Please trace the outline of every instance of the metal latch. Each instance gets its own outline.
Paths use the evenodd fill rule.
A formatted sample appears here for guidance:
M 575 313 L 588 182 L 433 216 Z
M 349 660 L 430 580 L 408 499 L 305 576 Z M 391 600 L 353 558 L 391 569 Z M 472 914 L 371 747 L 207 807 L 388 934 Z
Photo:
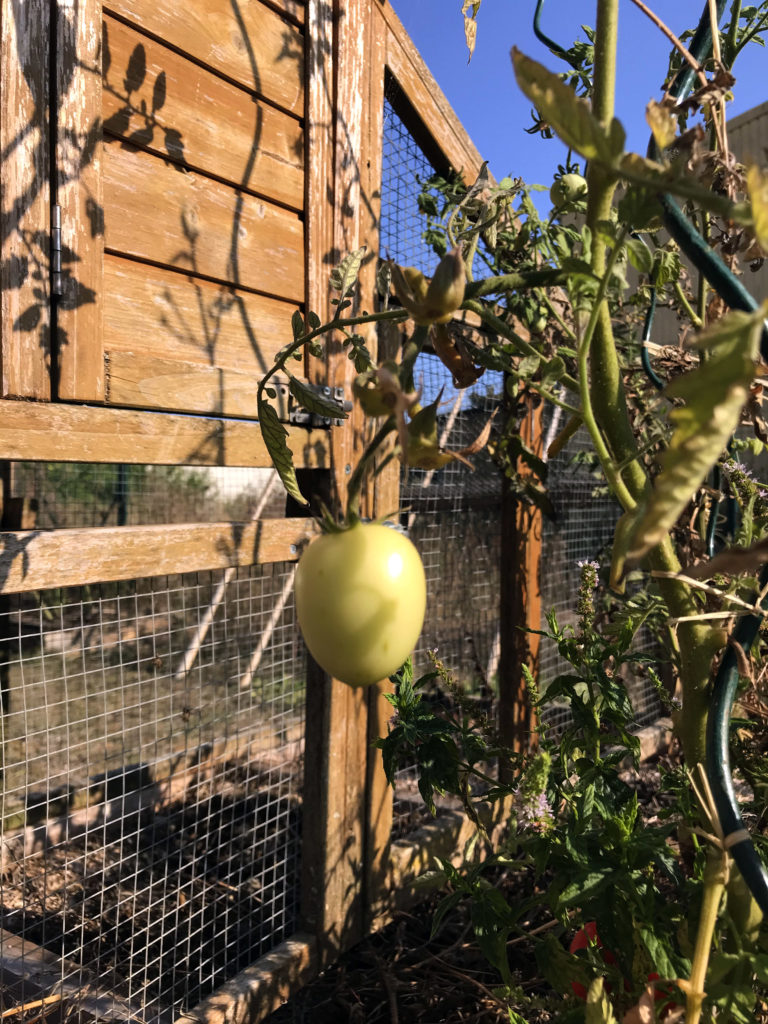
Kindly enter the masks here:
M 298 404 L 291 394 L 289 401 L 289 420 L 292 424 L 316 427 L 326 427 L 343 425 L 344 417 L 336 417 L 324 416 L 309 412 Z M 352 403 L 344 398 L 344 391 L 343 387 L 332 388 L 327 385 L 309 385 L 304 385 L 324 399 L 332 400 L 338 403 L 341 411 L 349 412 L 352 408 Z
M 51 220 L 50 260 L 51 270 L 51 291 L 53 295 L 59 296 L 63 295 L 62 272 L 62 213 L 61 206 L 57 204 L 52 207 Z

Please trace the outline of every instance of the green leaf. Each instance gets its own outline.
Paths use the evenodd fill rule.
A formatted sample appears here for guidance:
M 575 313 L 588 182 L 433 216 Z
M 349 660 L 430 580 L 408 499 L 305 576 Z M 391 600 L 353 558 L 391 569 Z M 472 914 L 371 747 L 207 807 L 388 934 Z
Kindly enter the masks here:
M 631 238 L 626 241 L 627 254 L 630 262 L 638 272 L 648 274 L 651 272 L 653 265 L 653 256 L 650 250 L 644 241 L 639 238 Z
M 513 47 L 512 52 L 512 62 L 519 87 L 565 144 L 589 160 L 596 160 L 611 165 L 623 153 L 625 140 L 624 128 L 615 118 L 607 129 L 594 117 L 587 101 L 576 96 L 573 90 L 557 76 Z
M 318 393 L 299 379 L 292 376 L 289 379 L 289 390 L 298 403 L 309 412 L 321 416 L 333 418 L 346 418 L 347 414 L 340 403 L 331 397 L 327 397 Z
M 295 341 L 302 337 L 305 332 L 305 328 L 303 316 L 299 310 L 293 312 L 291 324 L 294 340 Z
M 675 428 L 668 447 L 660 457 L 660 472 L 649 497 L 640 511 L 630 547 L 629 557 L 637 559 L 657 545 L 670 531 L 691 498 L 721 454 L 737 426 L 754 375 L 760 337 L 768 307 L 768 303 L 755 313 L 732 312 L 696 340 L 697 347 L 714 348 L 712 355 L 695 370 L 674 380 L 665 391 L 669 397 L 683 399 L 686 404 L 671 411 L 669 417 Z
M 604 990 L 604 980 L 601 976 L 591 982 L 587 995 L 585 1015 L 585 1024 L 618 1024 L 609 1000 Z
M 321 322 L 320 317 L 314 311 L 309 311 L 307 315 L 307 320 L 310 328 L 314 330 L 321 326 Z
M 752 165 L 747 170 L 747 183 L 752 209 L 756 238 L 763 251 L 768 253 L 768 174 L 763 173 L 757 165 Z
M 332 271 L 330 277 L 330 286 L 340 292 L 343 298 L 354 288 L 367 247 L 363 246 L 358 249 L 346 255 Z
M 262 435 L 271 459 L 288 494 L 303 506 L 309 504 L 300 491 L 293 464 L 293 456 L 286 443 L 287 431 L 279 419 L 275 410 L 268 402 L 261 400 L 258 404 L 258 416 Z

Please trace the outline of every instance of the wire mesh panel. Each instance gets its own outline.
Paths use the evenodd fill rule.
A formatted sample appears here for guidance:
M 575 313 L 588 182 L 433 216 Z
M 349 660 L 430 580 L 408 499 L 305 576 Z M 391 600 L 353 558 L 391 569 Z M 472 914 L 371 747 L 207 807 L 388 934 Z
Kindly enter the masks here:
M 479 691 L 494 683 L 498 659 L 501 476 L 487 455 L 473 456 L 474 472 L 457 460 L 435 472 L 409 468 L 401 479 L 401 518 L 424 561 L 428 597 L 426 621 L 413 658 L 417 675 L 430 667 L 427 652 L 433 649 L 466 689 Z M 431 275 L 438 258 L 424 239 L 425 220 L 418 207 L 418 194 L 435 169 L 389 97 L 384 104 L 383 166 L 380 234 L 382 254 Z M 416 362 L 414 378 L 425 406 L 439 396 L 438 431 L 441 447 L 458 451 L 476 439 L 499 402 L 503 386 L 501 374 L 488 372 L 471 388 L 458 392 L 448 372 L 435 356 L 425 351 Z M 426 813 L 417 792 L 415 769 L 405 765 L 399 773 L 395 804 L 394 835 L 401 835 L 422 822 Z
M 0 966 L 3 1000 L 58 999 L 65 1012 L 107 1019 L 171 1020 L 293 932 L 297 924 L 305 659 L 293 617 L 293 566 L 283 565 L 192 574 L 4 598 L 0 620 L 0 673 L 4 698 Z
M 56 528 L 222 521 L 243 521 L 255 516 L 262 518 L 285 515 L 285 496 L 276 473 L 269 469 L 69 463 L 12 463 L 11 468 L 11 495 L 25 501 L 33 521 L 27 524 L 47 529 Z
M 621 513 L 619 504 L 606 491 L 601 477 L 593 475 L 587 455 L 591 450 L 588 435 L 583 428 L 568 443 L 558 456 L 548 462 L 547 488 L 553 511 L 552 517 L 544 517 L 542 534 L 541 571 L 542 629 L 547 629 L 546 613 L 555 609 L 559 626 L 574 626 L 577 620 L 577 604 L 581 562 L 594 561 L 604 567 L 610 562 L 610 548 L 615 527 Z M 656 692 L 649 680 L 637 678 L 628 685 L 638 725 L 644 725 L 656 720 L 663 713 Z M 541 686 L 544 690 L 548 682 L 567 669 L 553 641 L 542 638 L 540 647 L 539 676 Z M 551 705 L 545 712 L 545 720 L 554 730 L 569 722 L 569 711 Z M 545 451 L 563 423 L 550 409 L 545 418 Z M 635 644 L 643 649 L 650 648 L 652 642 L 648 633 L 642 631 Z

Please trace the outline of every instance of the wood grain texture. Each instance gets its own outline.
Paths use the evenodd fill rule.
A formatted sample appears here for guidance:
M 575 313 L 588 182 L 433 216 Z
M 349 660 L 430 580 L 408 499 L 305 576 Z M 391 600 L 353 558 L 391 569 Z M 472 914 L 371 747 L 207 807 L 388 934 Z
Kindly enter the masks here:
M 304 113 L 304 40 L 302 31 L 274 10 L 255 0 L 196 0 L 192 3 L 181 3 L 177 0 L 108 0 L 104 9 L 126 19 L 151 34 L 277 105 L 301 117 Z
M 474 182 L 482 164 L 481 156 L 421 57 L 418 51 L 387 0 L 378 7 L 388 28 L 387 41 L 387 65 L 426 129 L 434 140 L 436 148 L 443 152 L 448 162 L 455 170 L 460 171 L 465 181 Z
M 104 393 L 102 327 L 104 219 L 102 201 L 101 152 L 101 0 L 61 0 L 58 5 L 57 30 L 57 60 L 58 132 L 56 153 L 57 200 L 61 207 L 63 256 L 62 293 L 57 303 L 57 332 L 56 345 L 58 398 L 99 401 Z
M 296 560 L 299 554 L 318 531 L 313 519 L 264 520 L 248 523 L 172 524 L 0 533 L 0 593 L 14 593 L 111 581 Z
M 71 406 L 60 404 L 0 401 L 0 459 L 21 460 L 142 464 L 230 466 L 271 468 L 272 464 L 262 439 L 258 423 L 196 416 L 116 409 L 96 406 Z M 287 442 L 298 468 L 314 469 L 328 467 L 328 430 L 287 427 Z
M 540 581 L 543 523 L 541 510 L 512 493 L 509 483 L 505 478 L 502 494 L 501 588 L 500 597 L 499 724 L 501 743 L 513 750 L 526 752 L 534 741 L 534 720 L 521 665 L 526 665 L 535 678 L 538 673 L 540 638 L 535 631 L 541 629 L 541 598 Z M 521 441 L 540 458 L 542 453 L 541 404 L 537 408 L 529 395 L 520 424 Z M 520 458 L 517 470 L 522 477 L 535 479 L 529 466 Z M 502 765 L 500 771 L 504 781 L 510 781 L 508 766 Z
M 258 1024 L 281 1006 L 316 974 L 318 969 L 314 936 L 300 931 L 223 985 L 194 1009 L 177 1017 L 174 1024 L 237 1024 Z
M 103 110 L 105 132 L 125 139 L 160 156 L 170 158 L 194 169 L 216 175 L 234 184 L 301 211 L 304 201 L 303 131 L 298 119 L 279 111 L 111 17 L 103 19 L 105 64 Z M 143 73 L 128 74 L 134 66 Z
M 171 359 L 165 359 L 152 354 L 116 350 L 107 352 L 105 357 L 106 397 L 110 405 L 255 419 L 256 415 L 256 392 L 260 376 L 254 374 Z M 272 378 L 278 399 L 275 404 L 281 419 L 288 419 L 288 382 L 281 383 Z
M 296 305 L 107 254 L 105 258 L 104 286 L 105 290 L 104 317 L 105 344 L 109 351 L 121 350 L 185 360 L 207 366 L 263 375 L 272 364 L 274 355 L 291 337 L 290 319 Z
M 298 302 L 304 298 L 303 225 L 297 215 L 199 175 L 169 165 L 147 153 L 112 142 L 104 146 L 104 199 L 107 249 L 149 260 Z
M 23 4 L 0 0 L 0 139 L 2 190 L 0 281 L 0 338 L 2 346 L 0 394 L 5 397 L 50 398 L 49 232 L 50 170 L 48 47 L 49 35 L 49 3 L 45 0 L 28 0 Z

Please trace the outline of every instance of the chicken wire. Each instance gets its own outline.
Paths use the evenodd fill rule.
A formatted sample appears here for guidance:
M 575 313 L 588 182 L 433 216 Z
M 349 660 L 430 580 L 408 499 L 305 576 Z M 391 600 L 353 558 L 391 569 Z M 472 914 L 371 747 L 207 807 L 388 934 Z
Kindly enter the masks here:
M 170 1022 L 296 930 L 298 920 L 305 658 L 295 625 L 291 564 L 138 580 L 2 598 L 0 668 L 5 708 L 3 723 L 2 871 L 0 878 L 0 991 L 3 1003 L 59 998 L 62 1016 Z

